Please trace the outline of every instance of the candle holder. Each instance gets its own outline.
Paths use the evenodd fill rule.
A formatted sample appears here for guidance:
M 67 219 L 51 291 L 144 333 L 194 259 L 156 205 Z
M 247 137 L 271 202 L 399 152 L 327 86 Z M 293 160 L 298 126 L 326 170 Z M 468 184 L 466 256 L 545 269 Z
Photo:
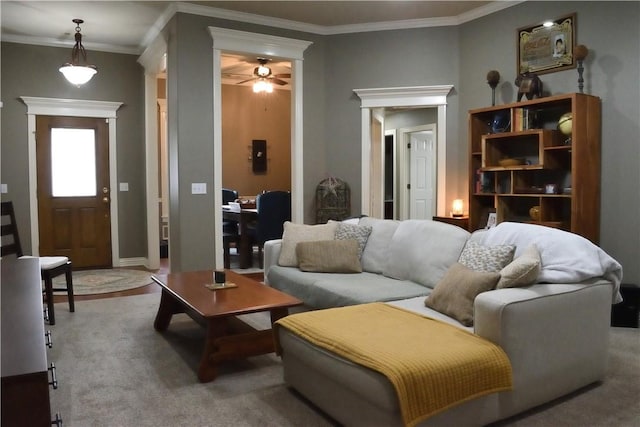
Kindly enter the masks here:
M 464 209 L 463 200 L 459 199 L 455 199 L 452 204 L 452 209 L 451 213 L 452 217 L 457 218 L 462 217 L 464 212 Z
M 584 45 L 579 45 L 575 47 L 574 56 L 577 62 L 577 69 L 579 76 L 578 81 L 579 93 L 583 93 L 584 84 L 583 73 L 584 69 L 583 64 L 584 59 L 588 56 L 588 48 Z
M 492 70 L 487 73 L 487 82 L 491 88 L 492 90 L 492 106 L 495 106 L 495 89 L 500 80 L 500 73 L 496 70 Z

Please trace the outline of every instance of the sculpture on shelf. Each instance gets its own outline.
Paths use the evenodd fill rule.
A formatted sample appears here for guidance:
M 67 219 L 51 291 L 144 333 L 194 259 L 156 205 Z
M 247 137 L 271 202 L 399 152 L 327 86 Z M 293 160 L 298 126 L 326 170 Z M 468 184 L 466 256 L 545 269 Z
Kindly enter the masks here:
M 583 93 L 584 84 L 583 73 L 584 69 L 583 64 L 584 59 L 586 58 L 589 52 L 587 47 L 584 45 L 577 45 L 574 50 L 574 56 L 577 62 L 577 69 L 579 76 L 578 80 L 579 92 Z
M 491 88 L 492 90 L 492 106 L 495 106 L 495 89 L 500 80 L 500 75 L 498 71 L 496 70 L 492 70 L 488 72 L 487 77 L 487 82 Z
M 539 77 L 535 73 L 527 72 L 518 75 L 515 81 L 515 85 L 519 87 L 517 98 L 518 103 L 520 100 L 524 94 L 529 101 L 536 97 L 541 99 L 543 91 L 543 86 L 542 82 Z

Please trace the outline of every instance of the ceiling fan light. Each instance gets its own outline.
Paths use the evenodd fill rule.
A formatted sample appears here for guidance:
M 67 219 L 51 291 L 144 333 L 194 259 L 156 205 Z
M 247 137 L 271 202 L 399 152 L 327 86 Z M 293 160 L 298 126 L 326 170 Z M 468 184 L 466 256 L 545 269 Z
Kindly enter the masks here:
M 97 72 L 96 67 L 86 66 L 82 66 L 70 64 L 66 64 L 59 68 L 59 70 L 70 83 L 75 85 L 79 87 L 80 86 L 88 82 Z
M 257 80 L 253 85 L 253 92 L 256 93 L 264 92 L 268 93 L 272 93 L 273 91 L 273 85 L 270 83 L 264 80 Z

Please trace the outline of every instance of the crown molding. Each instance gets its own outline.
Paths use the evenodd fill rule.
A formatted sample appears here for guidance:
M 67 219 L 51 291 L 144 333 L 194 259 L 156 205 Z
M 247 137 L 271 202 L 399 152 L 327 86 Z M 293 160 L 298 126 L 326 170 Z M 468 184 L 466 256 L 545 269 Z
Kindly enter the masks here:
M 66 48 L 72 49 L 75 43 L 72 41 L 62 41 L 58 39 L 27 36 L 9 35 L 2 35 L 2 42 L 9 42 L 42 46 Z M 83 45 L 88 52 L 89 57 L 91 51 L 100 51 L 114 53 L 129 54 L 133 54 L 135 55 L 140 53 L 140 48 L 136 47 L 130 47 L 119 45 L 85 42 L 83 40 Z

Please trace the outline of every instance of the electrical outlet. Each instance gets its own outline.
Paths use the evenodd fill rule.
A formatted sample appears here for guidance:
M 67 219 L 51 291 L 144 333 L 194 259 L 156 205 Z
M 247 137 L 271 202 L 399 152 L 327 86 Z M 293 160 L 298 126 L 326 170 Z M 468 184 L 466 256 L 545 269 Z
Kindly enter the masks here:
M 119 188 L 121 192 L 124 192 L 129 191 L 129 184 L 126 182 L 122 182 L 119 184 Z
M 8 193 L 8 188 L 7 184 L 3 184 L 5 183 L 1 184 L 0 185 L 0 193 L 4 194 Z

